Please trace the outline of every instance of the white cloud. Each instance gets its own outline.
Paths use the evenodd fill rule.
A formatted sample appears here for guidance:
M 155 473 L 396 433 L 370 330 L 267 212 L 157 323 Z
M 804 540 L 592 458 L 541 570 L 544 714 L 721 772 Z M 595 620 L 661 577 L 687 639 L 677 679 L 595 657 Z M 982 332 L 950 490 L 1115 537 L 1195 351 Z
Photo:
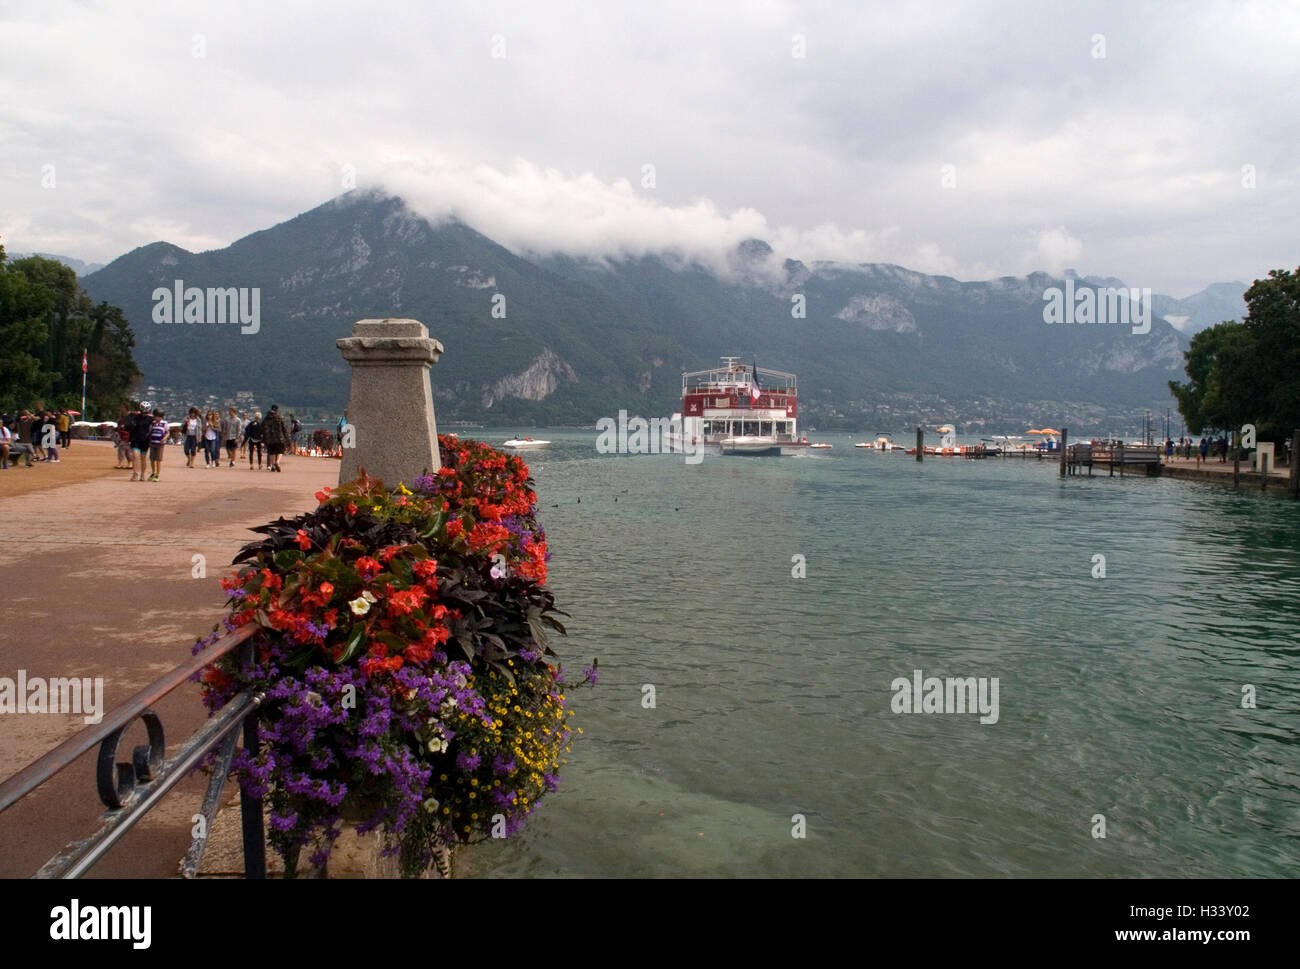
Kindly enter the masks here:
M 53 251 L 101 262 L 160 237 L 192 249 L 223 245 L 341 193 L 341 165 L 355 165 L 359 184 L 389 184 L 429 211 L 451 211 L 510 247 L 606 254 L 666 250 L 706 261 L 748 235 L 767 238 L 782 256 L 891 263 L 959 276 L 1018 274 L 1075 260 L 1080 271 L 1134 278 L 1165 292 L 1186 294 L 1213 280 L 1254 277 L 1294 259 L 1292 212 L 1300 209 L 1299 118 L 1276 107 L 1289 102 L 1300 23 L 1285 3 L 1180 5 L 1175 12 L 1112 0 L 1009 11 L 995 1 L 870 9 L 849 3 L 803 7 L 777 0 L 707 4 L 694 0 L 601 4 L 376 4 L 362 11 L 349 0 L 323 0 L 309 8 L 230 0 L 218 6 L 9 3 L 0 17 L 7 44 L 0 84 L 0 233 L 10 248 Z M 1244 190 L 1239 171 L 1247 162 L 1258 167 L 1258 188 Z M 57 165 L 58 189 L 41 188 L 40 170 Z M 1095 32 L 1107 35 L 1106 59 L 1089 56 Z M 955 165 L 956 187 L 939 186 L 942 164 Z M 491 57 L 492 35 L 505 36 L 507 57 Z M 791 57 L 794 33 L 807 39 L 807 57 Z M 646 163 L 656 165 L 656 188 L 639 184 Z M 196 32 L 206 39 L 206 58 L 191 57 Z
M 1083 244 L 1064 227 L 1056 227 L 1038 232 L 1028 258 L 1035 261 L 1035 267 L 1054 273 L 1060 273 L 1064 269 L 1078 267 L 1083 253 Z

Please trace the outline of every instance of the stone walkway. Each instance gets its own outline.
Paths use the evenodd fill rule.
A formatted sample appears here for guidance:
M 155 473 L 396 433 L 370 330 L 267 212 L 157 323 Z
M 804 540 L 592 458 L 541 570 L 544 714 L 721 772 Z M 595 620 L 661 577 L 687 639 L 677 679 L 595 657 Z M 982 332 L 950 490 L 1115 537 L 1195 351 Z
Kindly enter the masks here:
M 110 709 L 190 656 L 189 646 L 222 618 L 224 597 L 218 584 L 240 546 L 256 537 L 247 528 L 314 508 L 314 491 L 337 482 L 338 462 L 328 458 L 284 457 L 284 472 L 249 471 L 246 463 L 214 470 L 184 468 L 180 447 L 168 446 L 160 483 L 132 483 L 127 472 L 113 470 L 115 450 L 106 443 L 79 441 L 63 452 L 61 463 L 0 471 L 0 509 L 8 539 L 0 545 L 0 678 L 69 676 L 104 677 L 104 709 Z M 0 877 L 28 876 L 68 842 L 94 832 L 103 809 L 95 792 L 93 750 L 0 816 Z M 172 877 L 189 844 L 189 830 L 207 779 L 201 775 L 182 781 L 93 871 L 97 876 Z M 0 777 L 7 777 L 85 726 L 80 715 L 7 713 L 0 716 Z M 178 688 L 156 707 L 166 730 L 169 754 L 206 719 L 195 685 Z M 144 728 L 137 723 L 123 740 L 123 752 L 143 741 Z M 194 578 L 196 555 L 204 556 L 205 577 Z
M 1208 481 L 1231 486 L 1233 466 L 1232 461 L 1222 462 L 1216 457 L 1199 462 L 1194 458 L 1162 458 L 1162 474 L 1168 477 Z M 1269 468 L 1267 490 L 1271 494 L 1286 495 L 1290 477 L 1290 468 Z M 1261 481 L 1259 473 L 1251 468 L 1250 462 L 1243 462 L 1240 466 L 1239 487 L 1260 490 Z

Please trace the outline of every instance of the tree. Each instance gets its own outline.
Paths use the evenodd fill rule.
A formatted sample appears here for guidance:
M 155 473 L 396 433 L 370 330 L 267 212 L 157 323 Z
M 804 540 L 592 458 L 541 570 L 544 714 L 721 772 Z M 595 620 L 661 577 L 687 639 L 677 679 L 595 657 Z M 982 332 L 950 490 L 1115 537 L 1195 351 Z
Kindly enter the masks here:
M 1185 356 L 1188 383 L 1170 382 L 1170 388 L 1191 433 L 1200 434 L 1207 426 L 1236 430 L 1246 423 L 1255 424 L 1258 438 L 1275 440 L 1288 436 L 1293 428 L 1300 427 L 1300 271 L 1272 270 L 1266 280 L 1256 280 L 1244 296 L 1248 312 L 1242 322 L 1226 321 L 1195 335 Z
M 133 357 L 134 336 L 122 310 L 102 302 L 96 307 L 81 289 L 73 270 L 56 261 L 35 256 L 4 263 L 4 251 L 0 246 L 0 405 L 7 409 L 33 406 L 41 402 L 57 407 L 80 402 L 82 387 L 82 354 L 87 356 L 86 392 L 88 408 L 101 416 L 116 415 L 117 406 L 140 376 Z
M 1266 280 L 1256 280 L 1245 295 L 1249 313 L 1243 323 L 1255 343 L 1252 363 L 1257 371 L 1257 380 L 1262 384 L 1260 409 L 1257 420 L 1259 435 L 1269 438 L 1285 437 L 1300 424 L 1300 268 L 1294 274 L 1285 270 L 1271 270 Z
M 53 296 L 49 292 L 32 286 L 24 274 L 11 270 L 5 265 L 6 255 L 0 245 L 0 407 L 9 410 L 30 406 L 48 390 L 54 375 L 42 367 L 40 356 L 48 337 L 46 319 L 53 306 Z
M 1178 403 L 1178 408 L 1191 434 L 1201 434 L 1207 428 L 1228 427 L 1232 420 L 1225 412 L 1216 368 L 1220 353 L 1231 344 L 1240 343 L 1245 337 L 1242 325 L 1234 321 L 1225 321 L 1193 335 L 1189 350 L 1184 353 L 1188 383 L 1169 382 L 1170 388 Z

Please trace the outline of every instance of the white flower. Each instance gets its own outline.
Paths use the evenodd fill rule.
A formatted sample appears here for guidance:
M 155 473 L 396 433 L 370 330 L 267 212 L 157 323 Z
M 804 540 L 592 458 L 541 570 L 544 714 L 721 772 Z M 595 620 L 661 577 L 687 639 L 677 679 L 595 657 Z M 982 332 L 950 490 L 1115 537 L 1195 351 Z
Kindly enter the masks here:
M 430 797 L 423 802 L 423 806 L 426 811 L 432 813 L 437 811 L 440 806 L 440 802 L 435 798 Z
M 377 598 L 368 590 L 366 590 L 361 593 L 361 598 L 365 600 L 368 603 L 373 604 L 377 602 Z
M 349 606 L 353 614 L 359 616 L 367 614 L 370 609 L 370 603 L 364 598 L 358 598 L 349 602 Z

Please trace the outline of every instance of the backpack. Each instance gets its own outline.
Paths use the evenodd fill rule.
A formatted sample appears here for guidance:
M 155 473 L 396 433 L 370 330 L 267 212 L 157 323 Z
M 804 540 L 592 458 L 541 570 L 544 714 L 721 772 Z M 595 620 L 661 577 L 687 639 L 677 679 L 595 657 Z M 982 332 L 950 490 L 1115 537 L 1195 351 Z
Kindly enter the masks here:
M 300 433 L 302 426 L 299 420 L 295 418 L 292 425 L 291 432 L 292 434 L 296 434 Z

